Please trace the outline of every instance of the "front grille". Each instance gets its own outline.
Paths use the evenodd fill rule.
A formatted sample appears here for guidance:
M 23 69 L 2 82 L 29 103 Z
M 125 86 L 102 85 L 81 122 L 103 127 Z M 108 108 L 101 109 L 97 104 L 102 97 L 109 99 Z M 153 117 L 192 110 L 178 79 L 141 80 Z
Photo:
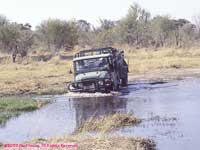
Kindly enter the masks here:
M 96 83 L 95 85 L 96 81 L 97 80 L 82 80 L 83 89 L 94 89 L 96 86 L 95 87 Z
M 90 81 L 89 81 L 87 82 L 83 82 L 83 86 L 90 86 L 95 83 Z
M 83 86 L 90 86 L 95 84 L 96 82 L 96 80 L 82 80 Z

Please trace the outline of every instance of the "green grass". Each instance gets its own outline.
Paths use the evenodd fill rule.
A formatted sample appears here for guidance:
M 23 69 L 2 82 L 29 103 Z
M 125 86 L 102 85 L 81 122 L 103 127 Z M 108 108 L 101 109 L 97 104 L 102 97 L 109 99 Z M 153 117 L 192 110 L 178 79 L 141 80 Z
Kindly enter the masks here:
M 30 98 L 0 98 L 0 123 L 1 125 L 6 123 L 10 118 L 20 115 L 23 112 L 28 111 L 32 111 L 40 108 L 45 105 L 49 103 L 49 101 L 42 101 L 34 100 Z
M 26 98 L 28 99 L 12 98 L 0 98 L 0 111 L 30 111 L 35 110 L 39 108 L 48 103 L 48 101 L 41 101 L 30 99 Z

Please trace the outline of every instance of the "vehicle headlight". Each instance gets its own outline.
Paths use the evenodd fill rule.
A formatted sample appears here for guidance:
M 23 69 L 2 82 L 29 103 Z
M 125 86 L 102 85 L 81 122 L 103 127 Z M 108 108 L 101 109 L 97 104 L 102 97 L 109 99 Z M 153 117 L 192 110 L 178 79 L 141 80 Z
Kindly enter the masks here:
M 105 79 L 105 84 L 106 86 L 110 86 L 112 82 L 110 79 Z
M 103 81 L 99 81 L 98 83 L 101 87 L 102 85 L 103 87 L 104 83 Z
M 105 79 L 105 83 L 111 83 L 111 80 L 109 79 Z
M 81 87 L 79 88 L 83 87 L 83 84 L 82 83 L 78 83 L 78 87 Z
M 76 83 L 72 83 L 73 88 L 74 87 L 77 87 L 79 85 Z

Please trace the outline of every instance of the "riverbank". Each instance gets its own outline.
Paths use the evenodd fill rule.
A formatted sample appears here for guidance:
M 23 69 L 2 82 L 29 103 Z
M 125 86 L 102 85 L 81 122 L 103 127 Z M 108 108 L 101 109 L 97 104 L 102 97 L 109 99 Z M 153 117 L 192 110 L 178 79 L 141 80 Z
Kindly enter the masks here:
M 6 64 L 0 64 L 0 88 L 1 86 L 0 96 L 17 95 L 31 94 L 42 95 L 48 95 L 62 94 L 67 92 L 67 85 L 73 78 L 73 67 L 72 60 L 63 60 L 58 57 L 54 57 L 50 60 L 45 62 L 43 61 L 34 62 L 30 61 L 25 61 L 19 64 L 8 63 Z M 187 77 L 200 77 L 200 49 L 159 49 L 155 50 L 151 49 L 136 49 L 129 47 L 125 47 L 125 57 L 127 62 L 129 66 L 129 81 L 137 82 L 138 81 L 165 81 L 184 78 Z

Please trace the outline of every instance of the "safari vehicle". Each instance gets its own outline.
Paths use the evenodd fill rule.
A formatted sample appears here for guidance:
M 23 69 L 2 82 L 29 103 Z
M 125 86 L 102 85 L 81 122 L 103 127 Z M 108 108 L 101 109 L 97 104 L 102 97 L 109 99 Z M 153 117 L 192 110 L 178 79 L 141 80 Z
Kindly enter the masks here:
M 79 53 L 75 54 L 73 61 L 74 67 L 74 80 L 68 87 L 70 91 L 75 92 L 107 92 L 120 90 L 119 89 L 120 86 L 127 86 L 128 78 L 128 66 L 124 59 L 124 51 L 115 49 L 116 48 L 109 47 L 104 48 L 94 49 L 93 49 L 81 51 Z

